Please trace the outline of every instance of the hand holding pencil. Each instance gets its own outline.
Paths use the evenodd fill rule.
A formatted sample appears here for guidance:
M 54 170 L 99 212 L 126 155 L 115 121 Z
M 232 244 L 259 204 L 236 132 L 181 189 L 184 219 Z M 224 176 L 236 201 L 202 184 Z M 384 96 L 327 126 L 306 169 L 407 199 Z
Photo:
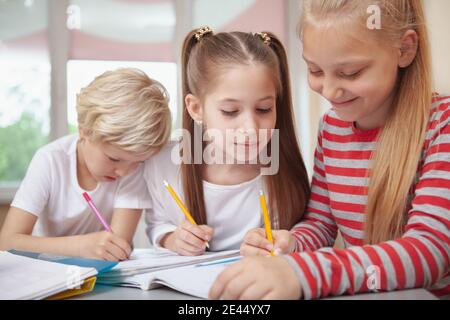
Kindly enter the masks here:
M 174 232 L 169 233 L 162 238 L 160 242 L 162 246 L 176 252 L 181 255 L 190 256 L 202 255 L 209 246 L 208 242 L 212 239 L 213 233 L 213 229 L 206 225 L 197 225 L 197 224 L 184 204 L 167 181 L 164 181 L 164 185 L 179 209 L 186 218 L 179 224 Z
M 115 234 L 92 200 L 88 193 L 84 192 L 83 196 L 93 214 L 98 221 L 99 225 L 101 225 L 104 231 L 96 232 L 83 235 L 77 236 L 76 243 L 79 252 L 78 256 L 82 257 L 114 261 L 120 261 L 128 259 L 131 253 L 132 249 L 129 243 Z
M 295 244 L 295 240 L 288 230 L 272 230 L 271 227 L 269 214 L 265 198 L 262 190 L 260 193 L 260 200 L 261 210 L 264 222 L 264 228 L 258 228 L 248 231 L 241 246 L 240 250 L 241 256 L 275 256 L 290 253 L 294 251 Z

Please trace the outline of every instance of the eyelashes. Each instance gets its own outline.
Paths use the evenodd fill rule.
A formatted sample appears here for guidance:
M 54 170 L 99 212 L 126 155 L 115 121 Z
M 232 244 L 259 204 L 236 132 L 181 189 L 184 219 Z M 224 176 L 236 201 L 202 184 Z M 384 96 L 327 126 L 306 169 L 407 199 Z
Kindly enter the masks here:
M 354 79 L 360 76 L 362 73 L 364 69 L 362 69 L 351 73 L 347 73 L 341 72 L 337 75 L 339 75 L 339 77 L 346 79 Z M 312 76 L 318 77 L 323 75 L 323 71 L 314 71 L 310 69 L 309 72 Z
M 235 116 L 239 114 L 239 112 L 238 110 L 234 111 L 229 111 L 221 110 L 221 112 L 224 116 L 231 117 Z M 259 108 L 255 110 L 257 111 L 256 112 L 260 114 L 268 114 L 272 112 L 273 108 Z

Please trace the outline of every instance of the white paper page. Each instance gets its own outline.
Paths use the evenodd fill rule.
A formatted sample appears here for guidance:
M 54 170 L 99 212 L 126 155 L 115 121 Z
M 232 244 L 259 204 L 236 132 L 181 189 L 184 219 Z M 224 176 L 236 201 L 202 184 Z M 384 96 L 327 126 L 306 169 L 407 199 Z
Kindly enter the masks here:
M 29 258 L 12 254 L 8 252 L 0 252 L 0 299 L 35 299 L 44 298 L 55 293 L 70 289 L 70 287 L 78 284 L 88 277 L 96 275 L 97 271 L 93 268 L 84 268 L 76 266 L 72 266 Z
M 175 290 L 191 295 L 202 298 L 207 299 L 209 291 L 217 276 L 229 265 L 238 261 L 241 257 L 236 257 L 229 259 L 231 258 L 220 259 L 213 262 L 199 264 L 149 273 L 135 276 L 128 279 L 129 282 L 139 284 L 140 287 L 145 290 L 152 289 L 155 283 L 164 285 L 170 287 Z
M 239 250 L 233 250 L 218 252 L 206 252 L 204 255 L 191 257 L 179 255 L 167 249 L 155 249 L 135 249 L 132 254 L 130 260 L 121 262 L 111 270 L 108 272 L 101 274 L 100 278 L 105 280 L 112 277 L 136 275 L 136 274 L 145 273 L 157 269 L 163 269 L 197 263 L 204 261 L 208 261 L 225 257 L 235 256 L 239 254 Z

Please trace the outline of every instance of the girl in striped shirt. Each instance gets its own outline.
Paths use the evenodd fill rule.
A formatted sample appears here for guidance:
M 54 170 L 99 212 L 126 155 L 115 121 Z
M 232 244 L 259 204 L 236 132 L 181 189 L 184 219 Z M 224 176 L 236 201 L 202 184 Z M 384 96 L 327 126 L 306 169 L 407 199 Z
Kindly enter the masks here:
M 432 94 L 431 70 L 427 32 L 421 0 L 367 0 L 357 1 L 335 0 L 304 0 L 300 28 L 304 49 L 303 56 L 308 65 L 310 87 L 332 103 L 332 108 L 322 119 L 320 123 L 310 201 L 304 219 L 290 231 L 274 231 L 274 245 L 267 241 L 263 229 L 248 231 L 240 251 L 244 255 L 254 255 L 230 267 L 219 276 L 209 293 L 211 298 L 234 299 L 310 299 L 372 291 L 389 291 L 423 287 L 442 297 L 450 294 L 450 276 L 449 269 L 450 247 L 450 97 Z M 345 249 L 332 248 L 339 230 L 345 243 Z M 269 250 L 275 250 L 280 256 L 267 258 Z

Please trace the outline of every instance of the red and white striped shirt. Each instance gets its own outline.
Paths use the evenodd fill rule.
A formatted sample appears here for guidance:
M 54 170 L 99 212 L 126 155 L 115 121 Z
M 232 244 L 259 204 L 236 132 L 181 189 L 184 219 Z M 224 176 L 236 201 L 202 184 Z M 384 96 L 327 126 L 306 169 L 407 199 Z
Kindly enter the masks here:
M 335 295 L 362 293 L 376 290 L 389 291 L 421 287 L 428 288 L 436 295 L 442 297 L 450 294 L 450 272 L 449 267 L 450 249 L 450 97 L 434 97 L 431 118 L 427 131 L 419 173 L 403 238 L 374 245 L 364 245 L 364 214 L 367 201 L 367 172 L 380 129 L 361 131 L 355 128 L 352 123 L 339 120 L 333 111 L 328 112 L 321 121 L 315 159 L 311 198 L 304 219 L 291 230 L 297 241 L 297 252 L 289 255 L 287 259 L 294 267 L 301 282 L 304 298 L 311 299 Z M 332 248 L 339 230 L 343 237 L 345 249 Z

